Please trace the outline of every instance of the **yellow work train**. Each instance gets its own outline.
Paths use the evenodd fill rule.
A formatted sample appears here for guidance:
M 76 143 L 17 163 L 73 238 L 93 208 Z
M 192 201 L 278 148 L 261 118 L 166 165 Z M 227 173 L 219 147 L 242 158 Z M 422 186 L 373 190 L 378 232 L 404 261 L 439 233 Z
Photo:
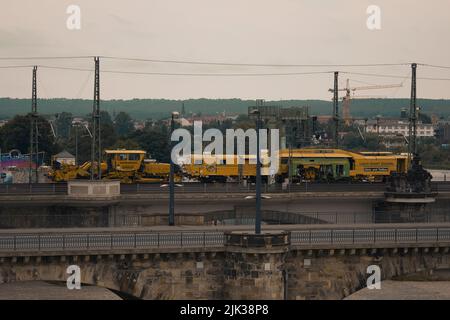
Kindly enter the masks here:
M 352 152 L 339 149 L 323 149 L 306 148 L 302 149 L 280 150 L 278 172 L 273 176 L 278 182 L 282 182 L 289 178 L 294 181 L 308 180 L 313 181 L 337 181 L 342 180 L 365 181 L 383 181 L 393 173 L 405 173 L 407 169 L 407 156 L 384 152 Z M 254 181 L 256 174 L 256 155 L 241 156 L 233 155 L 194 155 L 177 168 L 175 178 L 178 182 L 182 177 L 203 182 L 225 182 L 229 180 L 245 180 Z M 159 163 L 154 160 L 145 159 L 146 152 L 141 150 L 105 150 L 106 160 L 101 163 L 103 179 L 120 179 L 123 183 L 146 182 L 162 182 L 168 180 L 170 168 L 169 163 Z M 90 177 L 91 162 L 87 162 L 80 166 L 54 163 L 51 175 L 54 181 L 65 181 Z M 269 164 L 263 165 L 261 173 L 265 181 L 269 176 Z M 262 159 L 267 160 L 268 155 L 263 152 Z
M 182 165 L 182 174 L 188 178 L 198 180 L 202 182 L 225 182 L 229 179 L 234 180 L 254 180 L 256 176 L 256 155 L 247 155 L 243 156 L 233 155 L 193 155 L 188 163 Z M 261 165 L 261 172 L 262 176 L 268 176 L 269 172 L 269 168 L 268 165 Z M 265 157 L 263 153 L 263 158 Z
M 151 159 L 145 159 L 146 152 L 141 150 L 105 150 L 106 161 L 101 162 L 102 179 L 117 179 L 124 183 L 143 182 L 160 182 L 168 180 L 170 165 L 166 163 L 159 163 Z M 52 161 L 52 170 L 50 174 L 51 178 L 57 182 L 67 181 L 73 179 L 85 179 L 90 177 L 91 163 L 89 161 L 80 166 L 65 164 L 61 164 L 56 161 Z M 97 173 L 96 163 L 94 163 L 94 172 Z
M 327 181 L 349 180 L 360 181 L 382 181 L 395 172 L 404 173 L 407 169 L 407 157 L 403 155 L 397 155 L 387 152 L 353 152 L 337 149 L 315 149 L 305 148 L 301 149 L 281 150 L 279 154 L 279 169 L 275 176 L 277 182 L 282 182 L 289 177 L 294 180 Z M 182 171 L 185 176 L 202 181 L 225 181 L 229 179 L 239 179 L 254 180 L 256 173 L 256 164 L 249 159 L 254 160 L 255 156 L 249 156 L 241 157 L 241 164 L 237 164 L 237 156 L 230 156 L 231 162 L 226 162 L 227 155 L 200 156 L 194 155 L 190 162 L 182 166 Z M 269 175 L 269 165 L 262 165 L 262 178 L 266 180 Z

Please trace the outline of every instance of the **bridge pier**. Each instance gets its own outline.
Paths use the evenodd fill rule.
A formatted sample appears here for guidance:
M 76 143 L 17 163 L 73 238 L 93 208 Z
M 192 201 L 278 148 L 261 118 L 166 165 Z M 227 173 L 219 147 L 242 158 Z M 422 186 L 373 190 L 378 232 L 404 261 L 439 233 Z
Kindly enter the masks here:
M 0 283 L 32 280 L 63 281 L 67 279 L 66 267 L 75 263 L 81 269 L 81 283 L 102 286 L 144 299 L 226 299 L 230 300 L 265 299 L 341 299 L 366 286 L 369 265 L 380 266 L 382 280 L 404 277 L 442 277 L 450 275 L 450 224 L 431 226 L 427 225 L 387 226 L 364 226 L 360 229 L 349 230 L 346 226 L 316 226 L 294 229 L 286 227 L 287 231 L 269 230 L 257 235 L 248 231 L 237 232 L 207 231 L 161 231 L 137 230 L 133 233 L 126 233 L 122 230 L 93 230 L 30 231 L 17 234 L 9 229 L 0 232 Z
M 273 231 L 260 234 L 246 232 L 231 232 L 226 234 L 224 274 L 224 299 L 230 300 L 267 299 L 285 299 L 286 284 L 285 259 L 287 253 L 289 249 L 290 237 L 288 232 L 280 231 Z

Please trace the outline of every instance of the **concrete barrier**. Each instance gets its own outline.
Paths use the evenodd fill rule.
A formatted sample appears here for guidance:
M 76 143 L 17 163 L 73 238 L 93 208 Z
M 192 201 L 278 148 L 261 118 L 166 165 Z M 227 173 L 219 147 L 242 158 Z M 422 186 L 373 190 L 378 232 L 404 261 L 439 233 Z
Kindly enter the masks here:
M 75 198 L 112 198 L 116 197 L 120 195 L 120 181 L 116 180 L 106 180 L 108 181 L 101 180 L 97 181 L 87 180 L 73 180 L 68 182 L 68 196 Z

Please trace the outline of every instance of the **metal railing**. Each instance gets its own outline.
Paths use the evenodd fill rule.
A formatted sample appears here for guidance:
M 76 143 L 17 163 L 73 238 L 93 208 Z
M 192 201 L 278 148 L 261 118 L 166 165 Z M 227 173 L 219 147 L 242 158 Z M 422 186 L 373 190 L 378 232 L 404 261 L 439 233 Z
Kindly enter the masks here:
M 350 229 L 336 229 L 304 230 L 291 232 L 291 244 L 299 246 L 324 245 L 343 245 L 398 244 L 436 243 L 450 242 L 450 228 L 396 228 L 394 229 L 388 228 Z
M 111 251 L 127 249 L 206 248 L 217 248 L 224 247 L 226 239 L 224 232 L 217 231 L 205 232 L 194 232 L 145 232 L 127 233 L 123 232 L 107 233 L 98 232 L 92 233 L 44 233 L 22 234 L 0 234 L 0 252 L 42 252 L 49 251 L 53 252 L 78 251 L 84 252 L 89 251 Z M 357 229 L 347 228 L 343 229 L 337 228 L 295 230 L 290 232 L 291 245 L 309 247 L 329 245 L 346 247 L 353 245 L 392 245 L 437 244 L 450 243 L 450 227 L 442 228 L 363 228 Z
M 386 191 L 386 184 L 382 183 L 347 183 L 337 182 L 333 183 L 303 182 L 288 185 L 284 185 L 278 183 L 272 184 L 263 184 L 262 189 L 263 193 L 326 192 L 382 192 Z M 189 182 L 180 184 L 176 189 L 176 193 L 254 193 L 256 187 L 254 183 L 248 183 L 245 185 L 237 183 L 204 183 Z M 27 184 L 0 184 L 0 195 L 62 195 L 67 194 L 67 183 L 51 183 Z M 162 188 L 160 184 L 147 183 L 149 184 L 121 184 L 121 194 L 149 194 L 168 193 L 168 188 Z M 450 182 L 433 182 L 432 187 L 433 191 L 440 192 L 450 192 Z
M 285 186 L 279 183 L 271 184 L 264 183 L 262 186 L 262 192 L 267 193 L 311 192 L 355 192 L 359 191 L 378 192 L 383 192 L 387 186 L 382 183 L 316 183 L 304 182 L 297 184 L 293 184 Z M 175 189 L 177 193 L 254 193 L 256 189 L 255 183 L 248 183 L 245 185 L 237 183 L 199 183 L 191 182 L 189 183 L 183 183 Z M 121 194 L 127 194 L 162 193 L 167 192 L 157 184 L 133 184 L 131 185 L 121 185 Z
M 24 184 L 0 184 L 0 195 L 67 195 L 68 191 L 67 184 L 65 183 L 38 183 L 28 184 L 22 183 Z
M 40 251 L 88 251 L 105 250 L 132 249 L 173 248 L 202 248 L 224 246 L 224 232 L 211 232 L 152 232 L 130 233 L 123 232 L 119 233 L 59 233 L 49 234 L 45 233 L 31 234 L 20 234 L 0 235 L 0 252 Z
M 360 191 L 381 192 L 385 190 L 385 184 L 365 183 L 338 183 L 334 184 L 320 183 L 306 183 L 294 184 L 284 187 L 280 184 L 263 184 L 262 191 L 266 193 L 312 192 L 353 192 Z M 67 194 L 68 189 L 66 183 L 41 183 L 39 184 L 0 184 L 0 195 L 62 195 Z M 246 185 L 235 183 L 184 183 L 180 186 L 176 188 L 176 193 L 254 193 L 256 188 L 255 184 L 249 183 Z M 162 188 L 160 184 L 121 184 L 121 194 L 149 194 L 168 193 L 168 188 Z

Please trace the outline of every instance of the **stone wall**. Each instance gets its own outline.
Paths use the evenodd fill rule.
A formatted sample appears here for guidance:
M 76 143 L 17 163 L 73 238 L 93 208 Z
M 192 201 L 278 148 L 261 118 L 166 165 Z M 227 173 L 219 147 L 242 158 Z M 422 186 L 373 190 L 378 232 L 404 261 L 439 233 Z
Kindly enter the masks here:
M 98 254 L 57 256 L 58 255 L 8 257 L 0 254 L 0 283 L 34 280 L 63 281 L 67 279 L 66 268 L 73 264 L 80 266 L 82 283 L 113 289 L 143 299 L 228 299 L 233 300 L 256 299 L 341 299 L 365 287 L 367 277 L 366 270 L 369 265 L 380 265 L 383 280 L 396 278 L 410 274 L 430 274 L 435 270 L 450 269 L 450 259 L 446 248 L 373 249 L 319 250 L 297 250 L 293 248 L 289 251 L 270 248 L 263 249 L 227 247 L 225 251 L 209 252 L 128 253 L 111 255 L 99 252 Z
M 66 281 L 68 276 L 65 271 L 67 267 L 74 264 L 79 266 L 81 270 L 81 283 L 94 285 L 120 291 L 138 298 L 149 299 L 222 299 L 223 275 L 223 254 L 206 253 L 197 253 L 171 254 L 162 254 L 119 255 L 113 256 L 104 255 L 88 256 L 52 257 L 39 258 L 31 257 L 28 261 L 24 258 L 12 259 L 0 259 L 0 283 L 7 283 L 17 281 L 42 280 L 51 281 Z
M 309 300 L 324 299 L 341 299 L 365 287 L 368 276 L 366 270 L 369 265 L 377 265 L 381 268 L 382 280 L 390 279 L 401 276 L 421 272 L 429 272 L 436 269 L 448 269 L 450 265 L 449 256 L 440 250 L 431 252 L 427 248 L 418 250 L 413 249 L 394 251 L 398 249 L 386 250 L 377 250 L 374 254 L 365 251 L 349 250 L 330 252 L 330 250 L 324 251 L 319 250 L 309 254 L 303 251 L 291 251 L 286 261 L 286 267 L 288 274 L 288 286 L 287 299 L 305 299 Z
M 251 254 L 240 252 L 227 252 L 224 264 L 224 274 L 225 278 L 224 285 L 224 298 L 228 300 L 274 299 L 279 300 L 284 299 L 283 261 L 284 253 L 266 254 Z

